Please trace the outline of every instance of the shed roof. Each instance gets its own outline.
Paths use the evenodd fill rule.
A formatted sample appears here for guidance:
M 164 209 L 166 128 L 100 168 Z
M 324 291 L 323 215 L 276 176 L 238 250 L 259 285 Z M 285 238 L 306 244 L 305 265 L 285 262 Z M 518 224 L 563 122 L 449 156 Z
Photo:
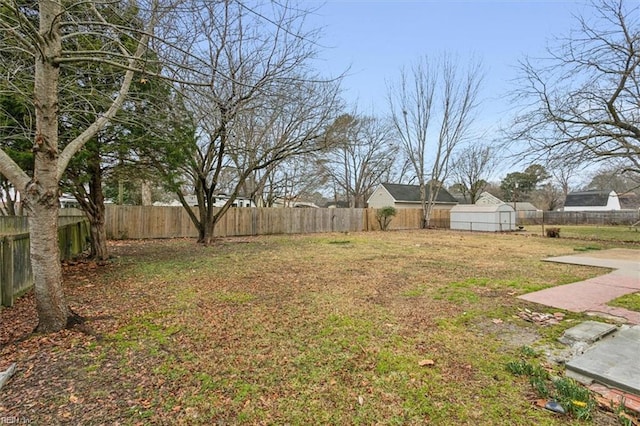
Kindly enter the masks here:
M 512 206 L 504 203 L 502 204 L 498 204 L 476 205 L 478 204 L 470 205 L 457 205 L 451 208 L 451 212 L 466 212 L 489 213 L 499 211 L 514 211 Z
M 564 205 L 567 207 L 598 206 L 606 206 L 610 195 L 612 191 L 591 190 L 591 191 L 572 192 L 567 195 Z
M 389 192 L 396 202 L 421 202 L 420 191 L 420 187 L 416 185 L 394 184 L 388 183 L 383 183 L 382 186 Z M 435 202 L 442 203 L 456 203 L 458 202 L 445 188 L 441 188 L 438 192 Z

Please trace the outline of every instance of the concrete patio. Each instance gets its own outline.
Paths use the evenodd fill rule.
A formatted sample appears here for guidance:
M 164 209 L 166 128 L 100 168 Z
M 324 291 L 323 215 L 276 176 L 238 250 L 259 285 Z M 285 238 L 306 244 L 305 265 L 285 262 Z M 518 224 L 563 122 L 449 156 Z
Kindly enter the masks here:
M 631 311 L 623 308 L 608 306 L 607 303 L 616 298 L 631 293 L 640 292 L 640 250 L 620 249 L 602 250 L 545 259 L 545 261 L 599 267 L 613 269 L 614 271 L 601 276 L 578 282 L 554 287 L 520 296 L 521 299 L 574 312 L 582 312 L 605 317 L 613 317 L 624 323 L 633 324 L 640 324 L 640 312 Z
M 640 250 L 618 249 L 611 249 L 545 259 L 545 261 L 565 263 L 614 269 L 614 271 L 601 276 L 579 282 L 555 287 L 520 296 L 521 299 L 574 312 L 580 312 L 617 320 L 625 325 L 619 326 L 602 323 L 586 322 L 566 331 L 563 339 L 570 341 L 582 341 L 589 345 L 586 350 L 566 363 L 567 375 L 587 384 L 604 387 L 598 392 L 603 394 L 617 388 L 620 392 L 614 394 L 626 398 L 633 409 L 640 410 L 640 339 L 640 313 L 621 308 L 608 306 L 609 301 L 626 294 L 640 292 Z

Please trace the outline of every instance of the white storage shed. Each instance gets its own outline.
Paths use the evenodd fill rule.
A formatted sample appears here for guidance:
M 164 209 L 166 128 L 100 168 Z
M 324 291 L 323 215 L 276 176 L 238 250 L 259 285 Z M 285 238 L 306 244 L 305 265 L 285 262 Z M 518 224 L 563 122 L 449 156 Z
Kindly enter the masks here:
M 496 205 L 458 205 L 453 207 L 450 211 L 450 229 L 455 230 L 478 231 L 491 232 L 514 231 L 516 228 L 516 213 L 512 206 L 505 204 L 498 204 Z

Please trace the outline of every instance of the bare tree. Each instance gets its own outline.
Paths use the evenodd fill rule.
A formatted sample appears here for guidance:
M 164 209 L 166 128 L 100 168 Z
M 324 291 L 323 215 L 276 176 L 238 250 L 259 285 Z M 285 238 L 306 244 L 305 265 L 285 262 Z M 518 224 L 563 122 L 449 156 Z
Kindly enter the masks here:
M 388 180 L 393 172 L 399 149 L 395 144 L 392 135 L 392 128 L 386 123 L 374 117 L 362 116 L 356 113 L 343 115 L 337 118 L 327 132 L 327 137 L 332 140 L 333 148 L 325 154 L 321 162 L 324 173 L 346 196 L 351 207 L 362 208 L 366 206 L 366 200 L 378 184 Z
M 276 164 L 290 157 L 309 153 L 325 148 L 324 128 L 337 109 L 338 82 L 322 80 L 309 69 L 315 54 L 317 30 L 304 30 L 304 19 L 310 11 L 281 2 L 274 2 L 248 7 L 242 2 L 228 0 L 219 2 L 192 0 L 182 10 L 178 27 L 188 32 L 179 34 L 187 51 L 181 56 L 172 56 L 167 62 L 181 63 L 172 78 L 183 81 L 197 82 L 197 91 L 192 84 L 182 88 L 197 129 L 196 140 L 191 157 L 183 171 L 191 180 L 198 202 L 196 209 L 189 206 L 181 192 L 177 193 L 199 231 L 199 242 L 206 244 L 213 243 L 215 225 L 231 206 L 249 178 L 258 170 L 270 171 Z M 234 168 L 236 176 L 224 207 L 218 208 L 214 205 L 216 196 L 221 189 L 225 172 Z
M 282 162 L 274 163 L 267 169 L 256 171 L 259 177 L 258 182 L 251 193 L 258 206 L 273 207 L 280 202 L 285 207 L 295 207 L 299 201 L 313 201 L 309 199 L 322 188 L 326 182 L 321 170 L 315 154 L 294 156 Z
M 469 135 L 473 119 L 473 114 L 478 102 L 478 91 L 483 77 L 480 64 L 472 61 L 465 69 L 447 55 L 433 62 L 426 56 L 412 66 L 410 70 L 402 69 L 398 83 L 389 86 L 388 97 L 392 120 L 403 150 L 412 166 L 419 185 L 423 214 L 423 226 L 428 228 L 431 213 L 438 193 L 449 173 L 449 168 L 454 151 Z
M 561 193 L 561 200 L 564 200 L 573 187 L 577 185 L 577 181 L 582 177 L 579 174 L 581 170 L 586 166 L 577 158 L 573 161 L 563 161 L 559 159 L 553 160 L 548 162 L 546 168 L 555 182 L 558 186 Z
M 531 202 L 537 207 L 543 210 L 552 211 L 558 209 L 562 204 L 565 197 L 563 195 L 562 189 L 550 182 L 548 182 L 539 187 L 530 194 Z
M 640 187 L 640 174 L 622 173 L 622 168 L 614 163 L 615 164 L 608 164 L 596 171 L 591 173 L 588 177 L 588 181 L 584 185 L 584 190 L 605 190 L 609 191 L 613 190 L 620 194 L 630 192 L 637 191 Z
M 599 0 L 592 3 L 596 18 L 592 20 L 582 17 L 577 18 L 578 27 L 569 37 L 559 40 L 549 51 L 549 57 L 535 60 L 524 60 L 520 65 L 521 83 L 515 99 L 524 105 L 510 132 L 511 139 L 528 143 L 527 153 L 539 159 L 555 159 L 565 162 L 578 162 L 585 158 L 595 161 L 605 161 L 611 159 L 623 159 L 627 170 L 640 174 L 640 111 L 637 107 L 640 103 L 640 16 L 638 3 L 621 0 Z
M 331 121 L 338 106 L 335 90 L 318 87 L 320 97 L 309 96 L 313 91 L 299 93 L 304 96 L 295 100 L 286 96 L 277 101 L 288 104 L 285 108 L 280 107 L 257 111 L 252 109 L 251 114 L 238 121 L 239 127 L 237 136 L 241 149 L 235 146 L 227 152 L 237 173 L 233 183 L 240 185 L 235 191 L 241 191 L 255 201 L 256 205 L 271 207 L 282 200 L 285 206 L 290 206 L 303 194 L 315 191 L 323 184 L 324 178 L 318 170 L 316 157 L 330 145 L 326 135 L 327 123 Z
M 490 145 L 472 144 L 461 150 L 453 162 L 451 174 L 457 187 L 468 202 L 474 204 L 478 199 L 480 195 L 486 188 L 488 184 L 487 180 L 493 172 L 497 163 L 497 159 Z

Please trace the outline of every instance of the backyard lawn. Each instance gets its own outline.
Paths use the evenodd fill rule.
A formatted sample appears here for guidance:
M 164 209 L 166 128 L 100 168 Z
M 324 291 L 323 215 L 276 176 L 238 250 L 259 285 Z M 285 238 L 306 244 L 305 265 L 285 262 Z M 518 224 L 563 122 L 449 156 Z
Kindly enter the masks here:
M 535 235 L 475 234 L 433 230 L 221 239 L 212 247 L 200 247 L 192 240 L 120 241 L 109 245 L 114 258 L 106 265 L 82 262 L 65 265 L 66 292 L 72 309 L 88 319 L 83 325 L 51 335 L 28 335 L 37 322 L 31 294 L 23 298 L 12 308 L 0 311 L 0 371 L 16 361 L 17 372 L 0 392 L 0 418 L 26 420 L 38 425 L 51 424 L 292 424 L 483 424 L 619 424 L 615 413 L 594 410 L 586 423 L 574 416 L 559 415 L 535 406 L 539 396 L 526 376 L 516 376 L 506 366 L 524 360 L 560 376 L 563 370 L 546 362 L 539 345 L 552 345 L 562 332 L 583 318 L 569 312 L 559 324 L 547 326 L 524 321 L 517 314 L 525 309 L 548 314 L 558 311 L 516 299 L 520 294 L 588 278 L 606 272 L 597 268 L 541 262 L 546 257 L 570 254 L 594 243 L 590 240 L 545 238 Z M 640 244 L 598 240 L 598 248 L 623 247 L 640 249 Z

